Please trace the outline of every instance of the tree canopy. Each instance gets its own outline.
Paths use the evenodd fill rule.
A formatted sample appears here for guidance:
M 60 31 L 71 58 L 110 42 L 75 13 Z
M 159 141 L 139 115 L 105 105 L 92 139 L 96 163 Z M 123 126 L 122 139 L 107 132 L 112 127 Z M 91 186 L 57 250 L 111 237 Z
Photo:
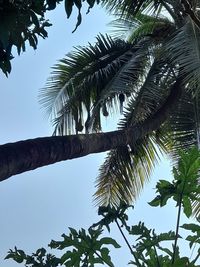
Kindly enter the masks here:
M 27 0 L 23 1 L 19 0 L 15 0 L 11 1 L 7 0 L 2 0 L 0 3 L 0 67 L 3 72 L 7 75 L 11 72 L 11 60 L 13 57 L 13 51 L 15 47 L 16 48 L 18 55 L 26 50 L 27 42 L 33 49 L 37 49 L 38 43 L 38 38 L 40 37 L 46 39 L 48 36 L 47 28 L 52 25 L 46 17 L 48 12 L 55 9 L 60 2 L 64 2 L 64 5 L 66 13 L 66 17 L 69 18 L 72 12 L 73 7 L 77 8 L 78 12 L 77 21 L 74 31 L 80 25 L 82 17 L 81 12 L 82 5 L 84 1 L 80 0 Z M 92 8 L 95 3 L 99 4 L 99 0 L 87 0 L 88 12 Z
M 159 0 L 145 1 L 119 1 L 86 1 L 90 8 L 96 3 L 101 3 L 110 11 L 115 13 L 116 17 L 117 37 L 98 35 L 96 44 L 78 48 L 70 53 L 55 66 L 52 74 L 45 87 L 40 94 L 41 101 L 53 120 L 55 128 L 54 134 L 59 136 L 40 138 L 0 146 L 0 176 L 2 180 L 16 174 L 60 161 L 83 156 L 92 153 L 110 151 L 97 179 L 96 204 L 101 205 L 118 205 L 121 199 L 129 203 L 136 198 L 159 158 L 159 152 L 168 153 L 176 161 L 178 148 L 186 149 L 194 144 L 199 144 L 199 85 L 200 71 L 199 50 L 200 46 L 199 37 L 199 1 L 163 1 Z M 109 116 L 118 107 L 123 115 L 115 132 L 102 133 L 102 116 Z M 69 18 L 74 5 L 79 11 L 78 25 L 80 21 L 82 1 L 64 1 L 67 6 L 66 11 Z M 39 15 L 44 19 L 44 14 L 48 9 L 54 9 L 59 1 L 54 1 L 54 6 L 42 1 L 45 12 Z M 32 17 L 31 12 L 29 18 L 33 24 Z
M 177 156 L 176 151 L 180 148 L 186 148 L 198 142 L 199 106 L 198 86 L 199 82 L 199 27 L 188 10 L 198 10 L 198 2 L 188 6 L 186 2 L 181 3 L 169 1 L 149 1 L 113 2 L 107 1 L 107 8 L 115 11 L 116 19 L 113 23 L 117 35 L 111 36 L 98 35 L 95 44 L 77 48 L 55 65 L 52 74 L 47 82 L 46 86 L 41 93 L 41 101 L 53 121 L 55 128 L 54 135 L 61 135 L 77 134 L 84 131 L 88 133 L 102 132 L 102 117 L 107 117 L 117 109 L 124 113 L 118 125 L 118 129 L 125 132 L 131 129 L 130 135 L 126 132 L 127 140 L 122 144 L 119 140 L 116 148 L 110 151 L 104 163 L 101 167 L 97 182 L 96 200 L 99 205 L 119 203 L 121 199 L 131 202 L 138 194 L 151 173 L 156 163 L 159 159 L 159 152 L 170 154 L 174 160 Z M 119 139 L 124 140 L 123 134 Z

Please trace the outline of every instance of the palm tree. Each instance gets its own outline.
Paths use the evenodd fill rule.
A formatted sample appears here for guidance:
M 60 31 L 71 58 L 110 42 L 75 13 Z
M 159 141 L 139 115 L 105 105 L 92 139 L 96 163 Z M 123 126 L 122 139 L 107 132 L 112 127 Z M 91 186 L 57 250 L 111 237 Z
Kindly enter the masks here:
M 77 134 L 84 130 L 86 134 L 102 132 L 102 116 L 108 117 L 116 108 L 122 111 L 124 105 L 123 118 L 119 121 L 118 128 L 122 133 L 130 129 L 128 140 L 122 143 L 118 141 L 117 146 L 109 152 L 104 163 L 100 168 L 100 172 L 96 182 L 97 189 L 95 197 L 97 205 L 118 205 L 121 199 L 130 202 L 136 198 L 159 158 L 159 153 L 169 153 L 173 159 L 177 158 L 177 148 L 187 148 L 192 145 L 198 143 L 199 129 L 199 104 L 198 89 L 200 77 L 200 63 L 199 59 L 200 45 L 199 38 L 198 1 L 189 2 L 185 1 L 114 1 L 102 1 L 110 11 L 115 11 L 117 18 L 114 24 L 117 28 L 117 38 L 99 35 L 94 46 L 90 44 L 86 47 L 77 47 L 75 51 L 70 53 L 55 66 L 51 76 L 41 94 L 41 101 L 53 120 L 55 128 L 54 135 L 61 135 Z
M 100 173 L 97 179 L 97 191 L 95 197 L 97 205 L 108 204 L 117 205 L 122 198 L 129 203 L 137 196 L 159 157 L 159 153 L 169 153 L 173 159 L 177 158 L 177 148 L 187 148 L 194 144 L 198 144 L 199 130 L 199 96 L 198 92 L 200 72 L 199 50 L 200 46 L 199 37 L 198 1 L 184 1 L 158 0 L 116 1 L 102 0 L 103 4 L 111 11 L 115 11 L 119 18 L 116 22 L 120 30 L 121 38 L 115 38 L 99 35 L 95 46 L 90 44 L 86 47 L 79 47 L 58 63 L 41 94 L 41 101 L 51 115 L 55 126 L 55 136 L 24 141 L 0 146 L 0 180 L 6 179 L 12 175 L 64 160 L 110 150 L 109 154 L 100 169 Z M 121 111 L 124 105 L 123 116 L 116 131 L 106 133 L 102 133 L 102 116 L 107 117 L 117 106 Z M 87 134 L 77 134 L 84 130 Z

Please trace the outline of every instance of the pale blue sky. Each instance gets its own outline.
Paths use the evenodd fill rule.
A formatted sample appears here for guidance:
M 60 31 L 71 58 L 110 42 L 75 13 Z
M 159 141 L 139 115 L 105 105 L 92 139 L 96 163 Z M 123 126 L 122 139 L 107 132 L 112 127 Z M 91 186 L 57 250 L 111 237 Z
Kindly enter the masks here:
M 67 227 L 82 228 L 87 228 L 98 218 L 92 202 L 92 195 L 95 191 L 94 182 L 98 172 L 98 168 L 103 161 L 105 154 L 98 154 L 79 159 L 68 161 L 45 167 L 10 178 L 0 184 L 0 212 L 1 216 L 0 225 L 0 266 L 8 267 L 21 266 L 12 261 L 3 261 L 7 251 L 15 246 L 30 253 L 43 246 L 47 246 L 51 239 L 59 239 L 62 233 L 67 231 Z M 38 103 L 38 90 L 43 87 L 53 65 L 76 45 L 82 45 L 95 40 L 95 36 L 100 32 L 105 33 L 108 29 L 106 25 L 109 19 L 101 9 L 93 9 L 88 15 L 84 16 L 82 24 L 74 34 L 70 34 L 74 28 L 76 16 L 74 11 L 71 20 L 67 20 L 62 6 L 56 10 L 50 13 L 49 17 L 54 25 L 48 29 L 49 39 L 39 41 L 38 49 L 34 51 L 27 46 L 27 52 L 14 59 L 12 63 L 13 68 L 8 80 L 1 72 L 0 125 L 0 144 L 41 136 L 50 136 L 53 130 L 45 117 Z M 152 178 L 152 182 L 146 186 L 145 191 L 138 202 L 131 218 L 132 223 L 136 223 L 141 220 L 154 227 L 158 227 L 160 231 L 170 230 L 169 219 L 174 227 L 175 219 L 171 219 L 175 211 L 170 208 L 160 210 L 150 209 L 145 201 L 150 201 L 153 197 L 152 189 L 155 185 L 158 178 L 168 178 L 170 174 L 169 163 L 165 160 L 163 165 L 157 168 Z M 127 253 L 123 250 L 115 254 L 116 267 L 125 266 L 129 258 Z

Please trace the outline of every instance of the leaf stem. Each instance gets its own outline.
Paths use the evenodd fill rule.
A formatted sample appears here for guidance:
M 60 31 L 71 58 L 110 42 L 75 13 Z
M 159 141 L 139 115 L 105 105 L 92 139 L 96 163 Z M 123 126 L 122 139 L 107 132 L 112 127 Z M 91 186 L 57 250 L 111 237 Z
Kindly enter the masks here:
M 114 267 L 114 266 L 107 262 L 106 261 L 101 255 L 90 246 L 91 247 L 87 246 L 87 248 L 90 248 L 94 253 L 95 254 L 107 265 L 110 267 Z M 86 241 L 84 237 L 83 236 L 79 236 L 79 238 L 80 238 L 85 241 Z M 83 246 L 82 246 L 83 248 L 85 247 Z
M 112 267 L 114 266 L 105 261 L 101 255 L 97 252 L 93 250 L 96 255 L 107 265 L 110 267 Z
M 157 266 L 160 267 L 160 264 L 157 251 L 156 248 L 155 244 L 153 247 L 154 247 L 155 253 L 156 254 Z
M 194 265 L 200 256 L 200 250 L 199 252 L 195 258 L 192 262 Z
M 176 252 L 178 237 L 179 227 L 180 223 L 181 209 L 182 198 L 182 194 L 181 193 L 180 198 L 178 209 L 178 214 L 176 228 L 175 240 L 173 253 L 172 260 L 172 265 L 173 265 L 175 260 Z
M 125 241 L 125 242 L 127 245 L 131 253 L 134 257 L 136 262 L 138 265 L 138 266 L 142 266 L 141 265 L 134 252 L 129 242 L 123 232 L 116 218 L 115 221 L 120 232 Z

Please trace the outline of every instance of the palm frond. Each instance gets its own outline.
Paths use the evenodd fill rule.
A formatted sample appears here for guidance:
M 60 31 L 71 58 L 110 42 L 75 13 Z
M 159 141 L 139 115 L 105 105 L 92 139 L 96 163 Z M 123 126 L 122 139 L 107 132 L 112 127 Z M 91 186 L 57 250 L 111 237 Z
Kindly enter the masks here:
M 89 123 L 90 127 L 95 123 L 95 117 L 99 115 L 100 108 L 104 109 L 106 107 L 108 111 L 114 108 L 112 104 L 113 100 L 114 100 L 120 104 L 119 98 L 121 93 L 125 96 L 130 96 L 138 91 L 139 87 L 143 80 L 149 64 L 150 59 L 149 54 L 149 47 L 151 44 L 151 42 L 143 40 L 145 41 L 139 43 L 134 46 L 132 50 L 128 51 L 123 57 L 122 59 L 124 62 L 123 66 L 119 69 L 102 91 L 100 95 L 99 94 L 99 99 L 97 103 L 96 102 L 92 111 L 92 115 Z
M 174 66 L 176 65 L 179 69 L 179 74 L 183 77 L 183 81 L 186 85 L 190 83 L 199 84 L 200 80 L 200 31 L 193 23 L 193 22 L 188 19 L 184 25 L 176 31 L 175 31 L 173 36 L 170 41 L 166 43 L 166 48 L 165 50 L 168 57 L 168 61 Z
M 74 120 L 76 124 L 83 119 L 84 110 L 86 112 L 88 117 L 90 117 L 90 110 L 94 104 L 97 102 L 102 91 L 107 84 L 121 67 L 128 61 L 129 57 L 127 53 L 129 51 L 133 51 L 134 49 L 132 45 L 126 42 L 119 40 L 112 40 L 110 37 L 101 35 L 97 37 L 97 41 L 95 45 L 88 44 L 90 45 L 87 47 L 78 47 L 75 52 L 68 54 L 66 58 L 62 60 L 55 66 L 51 76 L 48 81 L 45 88 L 41 92 L 40 97 L 40 101 L 46 109 L 55 119 L 56 128 L 60 128 L 61 133 L 62 124 L 61 121 L 70 122 L 64 129 L 71 129 Z M 100 122 L 98 127 L 101 127 Z M 66 134 L 67 132 L 62 133 Z
M 138 90 L 138 85 L 141 84 L 144 78 L 151 60 L 151 56 L 149 56 L 155 52 L 153 52 L 155 49 L 157 54 L 159 49 L 157 48 L 159 37 L 162 44 L 163 39 L 167 37 L 169 32 L 169 26 L 170 30 L 174 31 L 174 25 L 166 19 L 160 19 L 159 23 L 155 25 L 153 33 L 157 35 L 156 45 L 154 44 L 155 40 L 151 38 L 142 38 L 136 42 L 132 42 L 133 44 L 133 49 L 128 51 L 121 59 L 125 62 L 123 66 L 119 69 L 110 81 L 106 86 L 99 96 L 99 101 L 95 103 L 93 108 L 91 117 L 88 123 L 88 127 L 95 129 L 94 125 L 95 126 L 99 124 L 100 118 L 100 108 L 107 111 L 103 114 L 109 114 L 108 106 L 113 110 L 113 102 L 117 102 L 118 95 L 121 93 L 126 94 L 131 94 Z M 147 16 L 142 16 L 144 21 L 148 21 L 151 19 Z M 159 36 L 154 32 L 158 31 L 156 32 L 161 31 L 163 36 Z M 163 78 L 165 77 L 165 75 L 161 69 Z M 153 18 L 153 22 L 155 23 L 155 18 Z M 169 75 L 169 73 L 166 74 Z M 156 98 L 155 101 L 156 104 Z
M 159 159 L 159 153 L 166 153 L 170 147 L 168 133 L 165 133 L 160 130 L 152 133 L 152 134 L 140 140 L 136 143 L 130 144 L 112 151 L 108 155 L 103 165 L 101 166 L 100 171 L 96 184 L 97 190 L 95 194 L 95 200 L 98 205 L 112 205 L 117 206 L 122 198 L 127 203 L 133 202 L 143 187 L 144 182 L 147 181 L 156 163 Z M 124 118 L 119 123 L 119 129 L 121 129 L 129 127 L 144 121 L 153 115 L 162 104 L 166 98 L 169 85 L 175 80 L 174 76 L 170 76 L 167 70 L 166 62 L 156 59 L 152 64 L 143 82 L 138 91 L 132 96 L 124 113 Z M 167 77 L 162 73 L 167 73 Z
M 136 1 L 128 0 L 121 1 L 119 0 L 102 0 L 102 3 L 106 8 L 109 12 L 120 15 L 122 17 L 133 17 L 139 13 L 145 12 L 145 11 L 149 13 L 155 13 L 158 11 L 160 11 L 162 5 L 162 1 L 158 0 L 134 0 Z
M 199 144 L 198 143 L 198 130 L 200 126 L 200 123 L 198 118 L 197 117 L 197 111 L 199 114 L 200 110 L 200 98 L 198 98 L 198 107 L 196 104 L 196 99 L 192 93 L 191 91 L 186 91 L 183 95 L 177 106 L 176 110 L 172 111 L 171 115 L 170 115 L 168 127 L 170 127 L 171 134 L 171 138 L 173 139 L 174 146 L 173 153 L 176 158 L 177 156 L 176 152 L 180 149 L 188 150 L 191 146 Z
M 135 145 L 133 151 L 129 146 L 120 147 L 117 149 L 110 152 L 107 157 L 103 165 L 101 166 L 99 176 L 97 177 L 96 184 L 97 189 L 94 200 L 96 205 L 108 205 L 118 206 L 122 199 L 127 203 L 132 203 L 138 196 L 142 189 L 144 184 L 149 178 L 154 168 L 156 163 L 159 159 L 158 147 L 155 144 L 155 136 L 151 136 L 140 140 Z M 159 148 L 161 152 L 166 152 L 166 149 L 163 144 Z
M 187 148 L 200 140 L 200 99 L 199 95 L 200 73 L 200 31 L 188 18 L 183 19 L 183 14 L 177 10 L 177 1 L 141 0 L 127 0 L 123 1 L 116 0 L 112 1 L 103 1 L 107 8 L 120 16 L 115 22 L 120 31 L 121 37 L 126 38 L 126 41 L 101 35 L 97 37 L 96 44 L 85 47 L 79 47 L 73 52 L 69 54 L 54 67 L 53 72 L 40 96 L 43 105 L 54 119 L 55 133 L 60 135 L 83 131 L 101 131 L 102 114 L 106 116 L 117 107 L 121 105 L 120 101 L 125 99 L 127 102 L 123 116 L 118 125 L 119 130 L 150 120 L 162 106 L 169 95 L 171 88 L 178 76 L 182 79 L 182 85 L 185 90 L 176 110 L 171 112 L 165 123 L 161 124 L 159 129 L 133 143 L 110 151 L 104 163 L 101 167 L 96 183 L 97 190 L 95 194 L 95 200 L 97 205 L 118 205 L 121 199 L 129 203 L 137 197 L 143 187 L 145 181 L 147 181 L 161 153 L 171 153 L 175 159 L 177 148 Z M 174 22 L 160 16 L 163 6 L 174 18 Z M 145 13 L 147 9 L 152 9 L 154 16 Z
M 164 34 L 166 35 L 168 33 L 173 30 L 174 32 L 174 23 L 171 22 L 167 17 L 161 16 L 150 16 L 146 14 L 138 14 L 133 18 L 135 19 L 125 18 L 116 18 L 118 19 L 112 21 L 109 25 L 113 28 L 111 31 L 111 36 L 115 38 L 115 37 L 127 40 L 130 42 L 134 42 L 139 39 L 143 38 L 146 36 L 154 35 L 158 38 L 160 34 L 160 36 Z
M 125 40 L 127 40 L 130 35 L 133 31 L 139 27 L 140 23 L 140 21 L 137 21 L 135 18 L 134 20 L 125 18 L 117 18 L 109 23 L 109 24 L 107 25 L 111 27 L 110 34 L 113 38 L 119 38 Z
M 172 23 L 168 20 L 162 19 L 156 20 L 152 19 L 152 20 L 142 24 L 134 31 L 129 36 L 128 41 L 131 42 L 134 40 L 135 40 L 143 38 L 143 36 L 150 36 L 153 38 L 157 38 L 155 39 L 159 42 L 164 38 L 173 32 L 175 28 L 173 23 Z
M 176 31 L 172 39 L 166 43 L 165 51 L 165 55 L 168 59 L 169 64 L 176 66 L 177 69 L 185 87 L 185 92 L 177 107 L 176 112 L 173 112 L 169 121 L 169 124 L 171 128 L 172 138 L 175 142 L 175 146 L 174 151 L 180 148 L 184 149 L 188 149 L 192 145 L 199 144 L 200 114 L 200 98 L 199 94 L 200 88 L 199 86 L 200 82 L 200 32 L 198 28 L 188 19 L 187 19 L 186 23 L 180 28 Z

